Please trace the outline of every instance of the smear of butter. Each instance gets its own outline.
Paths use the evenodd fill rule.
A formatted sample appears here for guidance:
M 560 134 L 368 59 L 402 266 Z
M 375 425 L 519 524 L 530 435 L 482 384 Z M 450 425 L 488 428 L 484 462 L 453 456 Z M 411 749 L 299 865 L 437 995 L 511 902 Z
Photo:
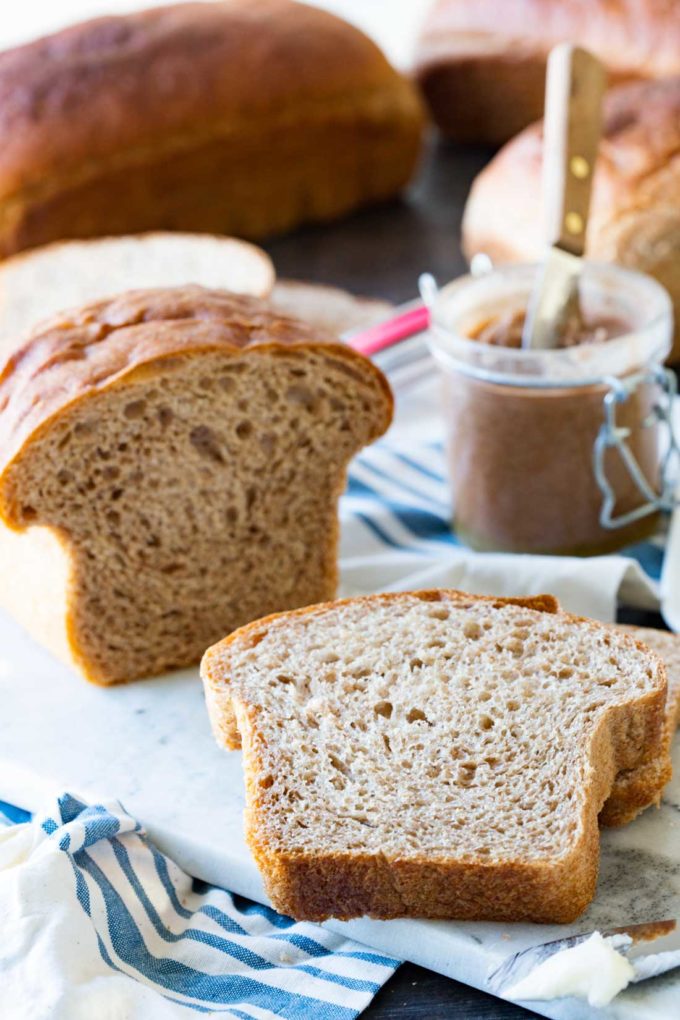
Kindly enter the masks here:
M 525 977 L 503 992 L 503 996 L 515 1000 L 546 1000 L 566 996 L 575 996 L 586 999 L 591 1006 L 600 1007 L 609 1004 L 616 995 L 626 987 L 635 975 L 634 969 L 629 961 L 612 947 L 611 942 L 596 931 L 586 940 L 572 947 L 556 953 L 541 963 Z

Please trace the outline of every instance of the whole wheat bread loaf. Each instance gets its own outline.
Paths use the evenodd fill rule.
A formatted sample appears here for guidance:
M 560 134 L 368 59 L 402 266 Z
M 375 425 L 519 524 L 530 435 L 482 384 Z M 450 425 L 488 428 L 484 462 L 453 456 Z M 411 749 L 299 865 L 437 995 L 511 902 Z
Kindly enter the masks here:
M 665 665 L 668 684 L 662 742 L 657 757 L 632 769 L 623 770 L 617 777 L 611 794 L 600 813 L 600 823 L 610 826 L 619 826 L 629 822 L 648 806 L 659 803 L 663 789 L 672 777 L 670 751 L 675 731 L 680 722 L 680 635 L 656 629 L 620 625 L 616 628 L 627 632 L 643 642 L 661 657 Z
M 385 430 L 391 418 L 392 397 L 382 373 L 366 359 L 301 322 L 276 315 L 261 301 L 224 292 L 187 288 L 131 292 L 56 318 L 7 361 L 0 381 L 0 603 L 42 641 L 95 682 L 106 683 L 131 679 L 198 662 L 205 648 L 223 634 L 263 614 L 333 597 L 336 585 L 337 503 L 351 456 Z
M 572 42 L 588 49 L 604 63 L 610 85 L 636 79 L 665 78 L 680 73 L 680 28 L 676 0 L 438 0 L 428 5 L 415 53 L 416 75 L 438 125 L 447 136 L 460 141 L 499 145 L 543 115 L 546 65 L 550 49 L 563 42 Z
M 201 666 L 215 737 L 227 749 L 242 746 L 246 784 L 246 835 L 275 907 L 299 919 L 414 916 L 564 923 L 577 917 L 594 895 L 598 864 L 598 813 L 611 792 L 617 774 L 659 754 L 666 686 L 663 662 L 630 635 L 562 613 L 552 597 L 513 600 L 478 597 L 449 590 L 369 596 L 323 605 L 254 622 L 207 651 Z
M 310 222 L 327 222 L 370 203 L 392 198 L 408 184 L 417 164 L 423 131 L 423 109 L 414 83 L 394 69 L 374 42 L 350 23 L 312 5 L 284 0 L 219 0 L 215 2 L 174 3 L 89 20 L 0 53 L 0 257 L 56 240 L 171 229 L 262 238 Z

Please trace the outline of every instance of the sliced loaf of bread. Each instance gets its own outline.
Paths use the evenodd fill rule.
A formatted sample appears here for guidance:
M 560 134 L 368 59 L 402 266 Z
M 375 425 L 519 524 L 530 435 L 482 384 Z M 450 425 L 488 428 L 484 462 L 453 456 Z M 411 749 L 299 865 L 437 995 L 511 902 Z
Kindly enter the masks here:
M 0 603 L 36 636 L 92 680 L 108 684 L 198 662 L 206 647 L 225 633 L 266 613 L 332 598 L 336 589 L 337 504 L 351 456 L 387 429 L 393 402 L 385 377 L 367 359 L 303 323 L 276 315 L 258 300 L 197 287 L 131 292 L 58 317 L 8 360 L 0 380 Z
M 600 823 L 610 826 L 619 826 L 629 822 L 648 806 L 659 803 L 663 789 L 672 777 L 670 750 L 676 729 L 680 723 L 680 635 L 656 629 L 619 625 L 616 629 L 630 633 L 657 653 L 665 664 L 668 684 L 662 742 L 657 757 L 632 769 L 626 769 L 617 776 L 611 795 L 605 804 L 600 815 Z
M 562 613 L 553 598 L 498 600 L 446 590 L 371 596 L 322 605 L 254 622 L 207 651 L 201 666 L 215 737 L 227 749 L 242 746 L 246 784 L 246 835 L 275 907 L 303 919 L 412 916 L 563 923 L 577 917 L 594 895 L 598 864 L 598 815 L 619 773 L 659 754 L 667 682 L 661 659 L 632 636 Z

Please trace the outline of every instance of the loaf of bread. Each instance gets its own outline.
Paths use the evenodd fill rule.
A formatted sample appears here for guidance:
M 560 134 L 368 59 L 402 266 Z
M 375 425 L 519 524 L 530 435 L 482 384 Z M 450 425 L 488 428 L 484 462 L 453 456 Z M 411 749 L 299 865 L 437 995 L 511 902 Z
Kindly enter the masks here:
M 643 642 L 661 657 L 665 665 L 668 683 L 662 744 L 659 756 L 633 769 L 625 770 L 618 775 L 612 792 L 600 815 L 600 823 L 610 826 L 618 826 L 628 823 L 650 804 L 659 804 L 663 788 L 670 779 L 672 774 L 670 751 L 674 735 L 680 722 L 680 636 L 663 630 L 631 626 L 619 626 L 621 630 L 631 633 L 634 637 Z
M 611 91 L 606 98 L 603 138 L 594 180 L 586 254 L 594 260 L 611 261 L 652 275 L 669 291 L 675 307 L 676 324 L 680 323 L 680 77 L 663 81 L 631 84 Z M 506 145 L 475 180 L 465 211 L 463 223 L 463 247 L 468 258 L 483 251 L 495 262 L 536 260 L 544 253 L 544 227 L 541 214 L 542 126 L 536 123 Z M 672 358 L 680 358 L 680 332 L 677 328 Z
M 417 76 L 438 127 L 448 136 L 463 142 L 503 143 L 543 114 L 547 54 L 554 45 L 564 41 L 576 43 L 592 51 L 605 63 L 612 85 L 635 79 L 658 78 L 680 74 L 680 21 L 676 0 L 437 0 L 425 19 L 415 56 Z
M 229 749 L 242 746 L 246 785 L 246 835 L 275 908 L 300 919 L 414 916 L 507 921 L 568 922 L 577 917 L 594 895 L 598 864 L 598 815 L 619 773 L 660 755 L 666 682 L 662 660 L 632 636 L 562 613 L 552 597 L 512 600 L 475 597 L 449 590 L 369 596 L 323 605 L 254 622 L 206 652 L 202 666 L 207 703 L 217 741 Z
M 179 4 L 80 24 L 0 55 L 0 256 L 58 239 L 166 229 L 214 232 L 256 237 L 289 229 L 301 222 L 330 220 L 361 205 L 395 195 L 408 182 L 418 157 L 423 117 L 416 87 L 392 68 L 375 44 L 354 27 L 326 12 L 287 0 L 229 0 L 221 2 Z
M 206 647 L 227 632 L 266 613 L 331 598 L 336 590 L 337 503 L 350 457 L 388 428 L 392 406 L 390 390 L 380 371 L 359 354 L 298 321 L 278 316 L 259 300 L 196 287 L 131 292 L 56 318 L 9 359 L 0 375 L 0 604 L 40 640 L 91 680 L 104 684 L 127 680 L 198 662 Z
M 251 244 L 225 237 L 175 232 L 156 232 L 147 234 L 58 242 L 22 253 L 0 262 L 0 363 L 41 322 L 59 312 L 133 289 L 168 287 L 196 284 L 266 298 L 271 294 L 275 279 L 274 266 L 265 252 Z

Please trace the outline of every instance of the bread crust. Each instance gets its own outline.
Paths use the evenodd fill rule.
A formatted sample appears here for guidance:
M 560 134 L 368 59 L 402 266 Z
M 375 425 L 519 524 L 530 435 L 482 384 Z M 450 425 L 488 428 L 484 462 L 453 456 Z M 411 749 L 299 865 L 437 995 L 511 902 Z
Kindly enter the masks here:
M 674 735 L 680 721 L 680 637 L 674 634 L 642 627 L 617 625 L 616 628 L 631 634 L 654 650 L 665 662 L 668 681 L 668 686 L 662 739 L 658 756 L 632 769 L 624 770 L 617 775 L 613 789 L 600 814 L 600 824 L 615 827 L 630 823 L 641 811 L 652 805 L 659 805 L 663 790 L 672 777 L 673 770 L 670 755 Z
M 680 24 L 673 0 L 590 0 L 585 5 L 577 0 L 504 0 L 501 19 L 496 0 L 439 0 L 428 12 L 415 52 L 416 75 L 438 125 L 445 134 L 460 141 L 502 143 L 542 115 L 546 61 L 550 49 L 561 41 L 575 41 L 595 53 L 608 68 L 610 84 L 641 78 L 659 78 L 680 73 Z
M 2 605 L 55 653 L 94 682 L 105 684 L 134 679 L 197 662 L 206 645 L 226 630 L 275 606 L 300 605 L 334 594 L 337 578 L 337 500 L 344 485 L 346 459 L 328 477 L 328 513 L 320 545 L 306 548 L 311 570 L 273 599 L 269 590 L 247 608 L 229 609 L 229 597 L 220 603 L 208 580 L 205 546 L 201 560 L 196 544 L 188 548 L 192 587 L 175 587 L 170 573 L 149 600 L 135 576 L 125 601 L 148 625 L 133 647 L 130 633 L 113 636 L 113 621 L 105 629 L 113 643 L 111 652 L 97 651 L 98 620 L 87 614 L 92 592 L 105 592 L 107 581 L 91 552 L 73 531 L 82 486 L 64 497 L 63 513 L 56 522 L 42 511 L 41 480 L 48 487 L 59 467 L 58 461 L 49 478 L 35 476 L 32 451 L 44 438 L 52 444 L 51 430 L 91 409 L 95 421 L 102 394 L 124 388 L 123 399 L 132 393 L 143 394 L 186 367 L 230 359 L 263 358 L 274 373 L 284 357 L 293 373 L 312 363 L 325 366 L 360 395 L 355 447 L 349 451 L 344 437 L 336 433 L 345 457 L 383 433 L 391 419 L 393 402 L 389 385 L 377 367 L 342 343 L 306 324 L 273 313 L 265 301 L 195 286 L 131 292 L 58 316 L 43 326 L 11 357 L 0 374 L 0 544 L 6 577 L 0 591 Z M 161 604 L 177 618 L 184 611 L 184 622 L 152 645 L 150 629 Z M 156 584 L 163 564 L 158 559 L 154 568 L 143 555 L 140 580 Z M 133 490 L 127 513 L 145 512 L 144 497 Z M 218 583 L 235 583 L 228 562 Z M 220 533 L 197 536 L 214 540 L 209 553 L 218 552 Z M 259 419 L 254 411 L 252 423 L 244 423 L 252 432 Z M 250 539 L 246 538 L 239 552 L 246 556 Z M 39 614 L 34 609 L 38 591 L 42 597 Z M 327 455 L 329 464 L 338 459 L 332 449 Z M 239 467 L 238 453 L 234 452 L 234 469 Z M 101 595 L 100 613 L 107 608 Z
M 393 69 L 375 44 L 353 26 L 323 11 L 287 0 L 237 0 L 213 3 L 187 3 L 87 21 L 0 55 L 0 255 L 55 239 L 158 228 L 215 231 L 255 236 L 286 228 L 304 219 L 329 218 L 366 201 L 393 195 L 410 179 L 419 150 L 423 117 L 416 89 Z M 330 157 L 337 156 L 337 172 Z
M 586 253 L 591 259 L 616 262 L 652 275 L 668 289 L 674 304 L 676 323 L 680 322 L 680 109 L 680 76 L 667 80 L 629 84 L 613 90 L 606 95 L 603 135 L 594 181 Z M 542 124 L 534 124 L 505 146 L 475 180 L 465 209 L 462 232 L 463 248 L 468 259 L 478 252 L 486 252 L 494 262 L 534 261 L 540 257 L 544 247 L 542 219 L 535 195 L 540 194 L 542 167 Z M 677 326 L 672 361 L 680 357 L 680 333 Z
M 666 673 L 661 659 L 628 633 L 620 637 L 649 654 L 655 672 L 655 689 L 625 706 L 614 707 L 603 714 L 588 749 L 590 788 L 580 821 L 580 838 L 557 859 L 549 862 L 506 861 L 495 865 L 482 859 L 458 860 L 409 859 L 387 860 L 383 855 L 343 853 L 280 852 L 272 849 L 260 816 L 263 794 L 258 782 L 265 739 L 259 731 L 256 708 L 233 697 L 229 687 L 228 657 L 231 644 L 250 640 L 255 645 L 273 623 L 316 613 L 347 603 L 393 602 L 409 596 L 431 601 L 449 600 L 460 606 L 484 602 L 498 606 L 519 605 L 540 612 L 561 613 L 558 602 L 551 596 L 512 599 L 469 595 L 449 589 L 408 593 L 390 593 L 343 600 L 271 616 L 240 629 L 206 652 L 200 668 L 215 739 L 229 750 L 243 746 L 246 787 L 245 831 L 247 841 L 264 878 L 266 889 L 276 908 L 297 918 L 320 921 L 331 916 L 346 919 L 363 914 L 378 918 L 413 916 L 436 918 L 567 923 L 577 918 L 594 896 L 598 867 L 598 812 L 610 793 L 617 773 L 631 760 L 657 756 L 662 738 L 663 705 L 666 693 Z M 593 629 L 604 626 L 567 613 L 569 620 Z
M 11 483 L 12 467 L 36 438 L 66 409 L 93 398 L 104 389 L 153 373 L 155 368 L 199 351 L 221 350 L 232 356 L 245 351 L 256 354 L 319 351 L 330 358 L 343 363 L 347 372 L 377 384 L 384 397 L 384 414 L 372 438 L 384 433 L 392 418 L 393 398 L 385 377 L 373 363 L 331 336 L 297 320 L 278 315 L 259 299 L 194 286 L 134 291 L 61 314 L 46 323 L 10 356 L 0 372 L 0 519 L 11 528 L 22 528 L 27 522 L 12 498 Z

